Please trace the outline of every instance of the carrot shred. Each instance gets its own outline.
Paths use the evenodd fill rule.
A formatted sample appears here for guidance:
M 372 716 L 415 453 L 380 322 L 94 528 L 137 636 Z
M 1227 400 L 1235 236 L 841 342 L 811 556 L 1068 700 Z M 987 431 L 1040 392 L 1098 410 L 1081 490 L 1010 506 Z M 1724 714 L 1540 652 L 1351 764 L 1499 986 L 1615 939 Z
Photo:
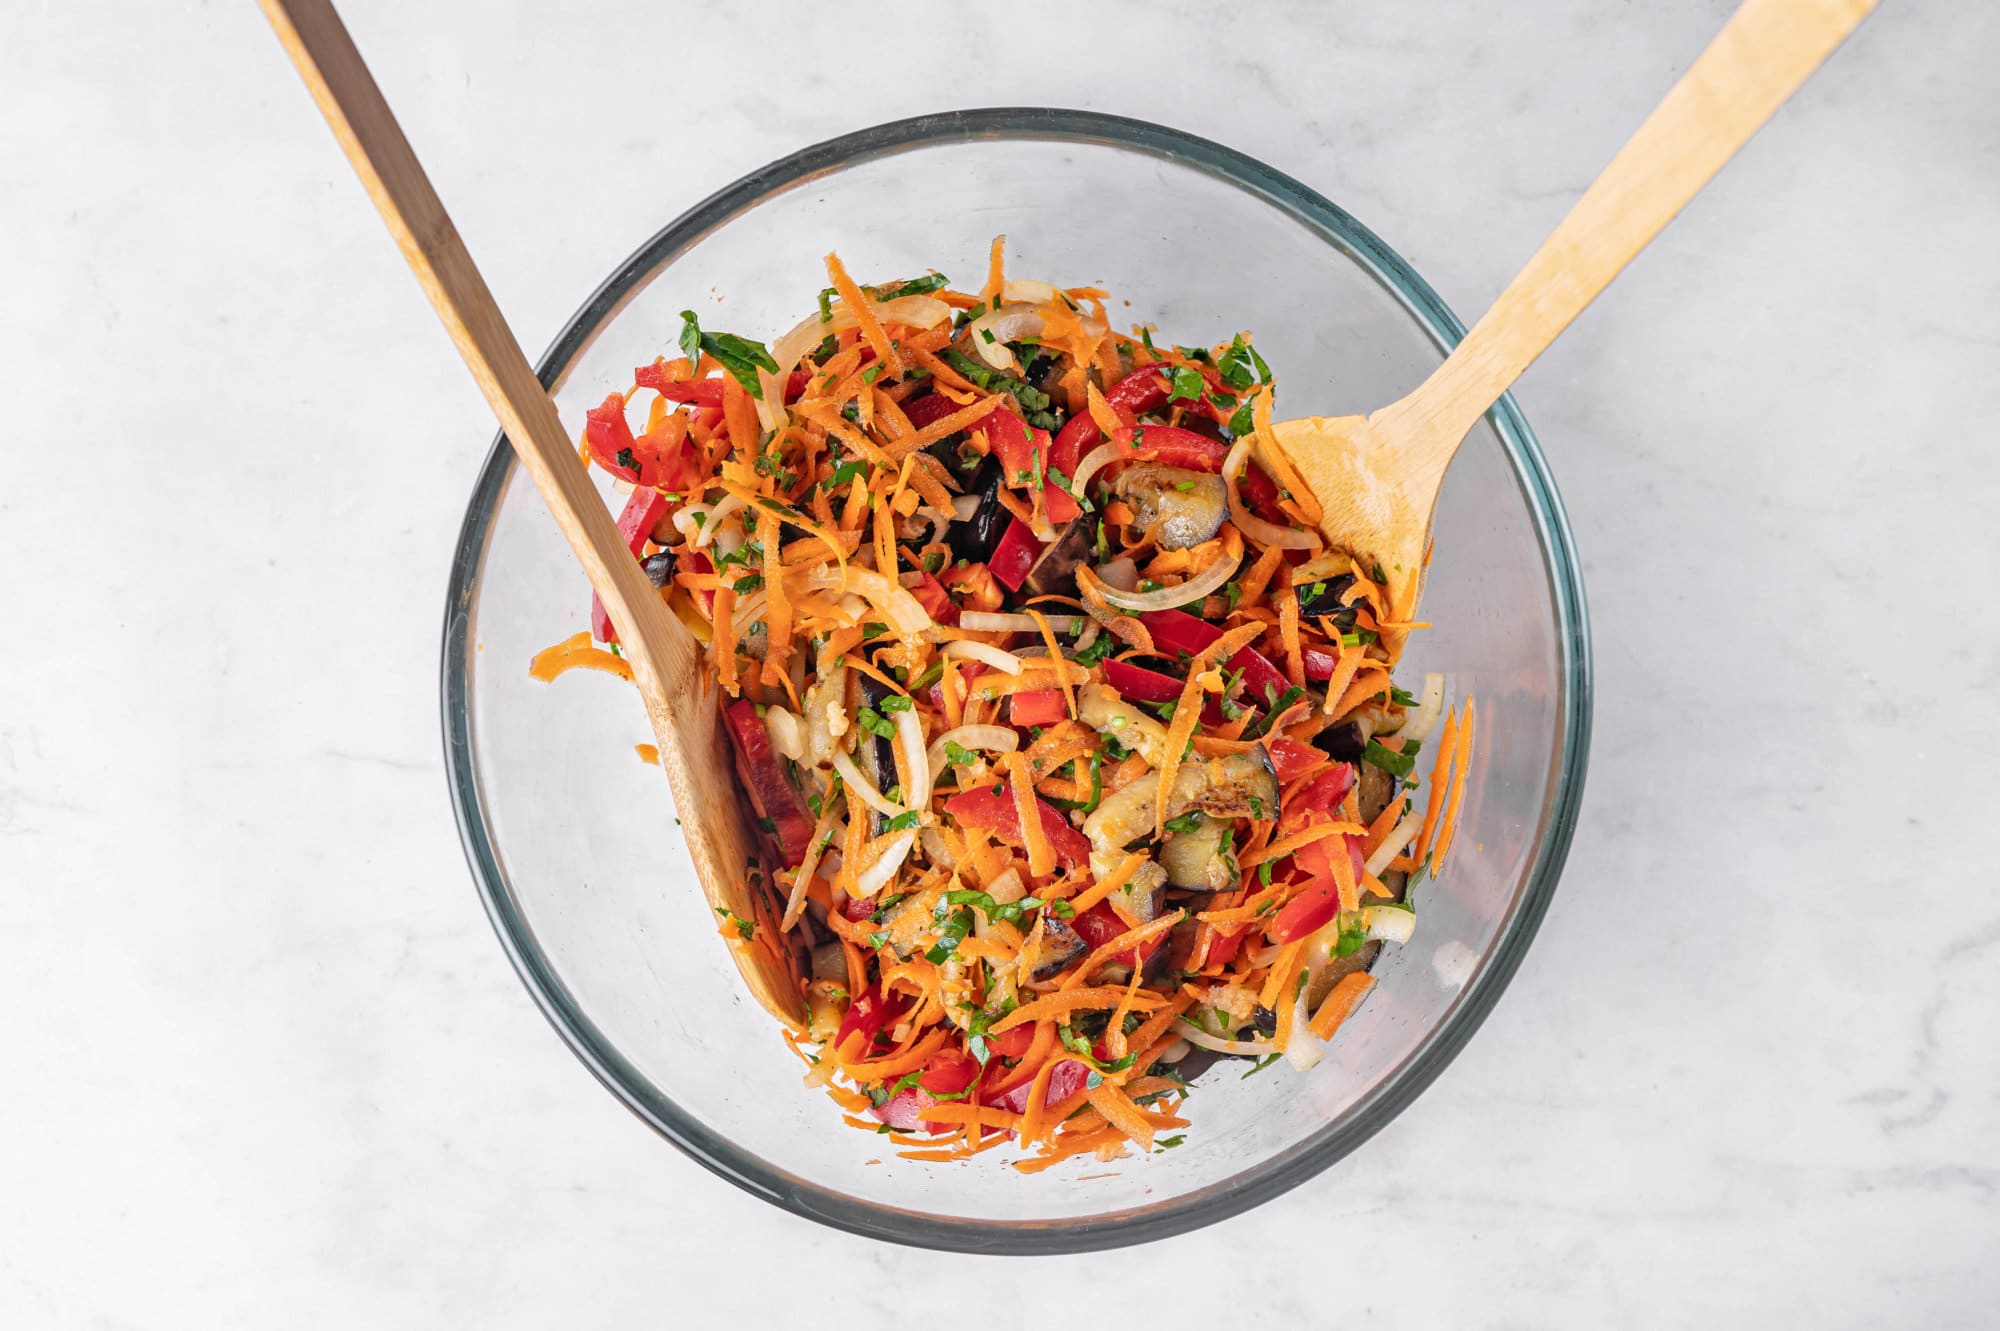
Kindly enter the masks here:
M 1148 859 L 1144 852 L 1130 852 L 1113 872 L 1071 900 L 1070 904 L 1074 913 L 1081 914 L 1108 898 L 1112 893 L 1121 889 Z
M 1000 1034 L 1029 1022 L 1063 1017 L 1077 1011 L 1092 1010 L 1109 1010 L 1118 1006 L 1127 991 L 1121 986 L 1112 985 L 1059 990 L 1024 1004 L 991 1025 L 991 1033 Z M 1144 1003 L 1149 1012 L 1166 1000 L 1149 997 Z
M 903 362 L 876 315 L 872 306 L 849 275 L 836 254 L 830 252 L 825 258 L 825 265 L 831 282 L 841 299 L 854 313 L 858 327 L 889 375 L 900 378 L 904 372 Z M 745 456 L 754 456 L 754 450 Z
M 608 672 L 628 681 L 633 679 L 630 665 L 622 657 L 595 647 L 590 631 L 582 631 L 540 652 L 531 660 L 529 672 L 532 678 L 546 682 L 551 681 L 568 670 L 581 667 Z
M 1469 696 L 1465 702 L 1463 723 L 1459 743 L 1454 755 L 1452 776 L 1453 788 L 1449 807 L 1439 826 L 1436 849 L 1431 858 L 1433 877 L 1441 870 L 1454 836 L 1465 791 L 1475 722 L 1474 700 Z
M 1337 1030 L 1375 983 L 1374 978 L 1365 972 L 1357 971 L 1343 976 L 1335 984 L 1309 1022 L 1309 1030 L 1322 1041 L 1331 1039 Z
M 1432 765 L 1424 817 L 1416 844 L 1409 856 L 1417 863 L 1422 863 L 1428 856 L 1439 821 L 1444 811 L 1451 785 L 1450 766 L 1458 738 L 1457 716 L 1448 711 L 1436 756 Z

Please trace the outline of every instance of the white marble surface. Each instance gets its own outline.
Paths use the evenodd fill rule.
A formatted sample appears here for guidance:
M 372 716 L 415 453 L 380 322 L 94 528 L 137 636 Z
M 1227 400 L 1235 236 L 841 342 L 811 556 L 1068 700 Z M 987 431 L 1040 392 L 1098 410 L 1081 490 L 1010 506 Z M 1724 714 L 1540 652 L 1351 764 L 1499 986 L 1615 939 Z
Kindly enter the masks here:
M 21 1327 L 785 1326 L 848 1312 L 1030 1324 L 1112 1287 L 1187 1324 L 1318 1326 L 1358 1305 L 1381 1326 L 1993 1326 L 2000 1285 L 2000 778 L 2000 537 L 2000 121 L 1991 98 L 2000 31 L 1988 6 L 1888 5 L 1522 384 L 1568 500 L 1589 576 L 1600 674 L 1592 778 L 1566 881 L 1533 953 L 1479 1038 L 1419 1102 L 1358 1155 L 1281 1201 L 1201 1234 L 1109 1256 L 1008 1262 L 882 1248 L 793 1219 L 706 1175 L 625 1114 L 558 1044 L 507 966 L 476 903 L 449 815 L 437 744 L 435 658 L 449 542 L 491 424 L 252 5 L 43 2 L 0 17 L 0 981 L 0 1326 Z M 1462 313 L 1478 311 L 1721 21 L 1725 3 L 1294 5 L 961 6 L 906 24 L 892 8 L 590 4 L 352 2 L 350 21 L 525 342 L 540 346 L 588 288 L 656 224 L 748 168 L 836 131 L 951 104 L 1066 103 L 1159 119 L 1232 143 L 1321 188 L 1398 246 Z

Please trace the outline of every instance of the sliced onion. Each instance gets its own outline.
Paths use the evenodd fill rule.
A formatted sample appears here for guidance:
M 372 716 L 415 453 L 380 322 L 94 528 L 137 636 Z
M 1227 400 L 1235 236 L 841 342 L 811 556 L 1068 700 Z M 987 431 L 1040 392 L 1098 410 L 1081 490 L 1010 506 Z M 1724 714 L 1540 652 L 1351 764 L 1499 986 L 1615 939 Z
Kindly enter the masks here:
M 1445 681 L 1442 674 L 1427 672 L 1417 710 L 1404 723 L 1397 735 L 1407 741 L 1421 741 L 1428 738 L 1442 712 L 1445 699 Z
M 1150 592 L 1127 592 L 1100 582 L 1099 593 L 1106 602 L 1119 608 L 1141 613 L 1178 608 L 1201 599 L 1225 585 L 1239 567 L 1242 556 L 1225 554 L 1200 574 L 1177 586 L 1163 588 Z
M 1317 534 L 1278 526 L 1263 519 L 1249 510 L 1238 493 L 1238 480 L 1250 457 L 1254 437 L 1246 434 L 1235 441 L 1225 459 L 1222 471 L 1231 519 L 1245 537 L 1261 545 L 1290 549 L 1316 549 L 1322 543 Z
M 932 769 L 928 761 L 920 722 L 914 706 L 895 713 L 898 742 L 908 771 L 909 788 L 905 792 L 905 806 L 910 809 L 928 809 L 933 783 Z
M 948 870 L 956 868 L 956 861 L 938 828 L 932 824 L 925 824 L 918 829 L 920 842 L 932 864 Z
M 983 361 L 991 368 L 1009 370 L 1018 368 L 1018 363 L 1010 348 L 1006 344 L 1026 336 L 1038 336 L 1043 330 L 1046 316 L 1039 306 L 1027 304 L 1003 304 L 972 321 L 966 330 L 972 344 Z
M 1289 1006 L 1288 1018 L 1290 1026 L 1287 1036 L 1286 1061 L 1289 1066 L 1301 1071 L 1309 1070 L 1318 1064 L 1326 1052 L 1327 1044 L 1311 1031 L 1305 989 L 1300 989 Z
M 958 626 L 969 631 L 980 632 L 1017 632 L 1039 633 L 1040 627 L 1032 617 L 1023 613 L 1006 613 L 971 611 L 961 611 Z M 1073 632 L 1088 622 L 1084 616 L 1064 615 L 1047 615 L 1046 620 L 1055 632 Z
M 847 785 L 871 808 L 887 817 L 894 817 L 906 812 L 904 808 L 889 800 L 872 781 L 864 775 L 846 752 L 837 750 L 833 756 L 833 766 Z
M 857 874 L 853 883 L 852 895 L 864 899 L 871 898 L 896 875 L 916 841 L 916 832 L 906 831 L 897 835 L 875 862 Z
M 1036 280 L 1008 278 L 1004 281 L 1001 292 L 1001 299 L 1005 302 L 1026 302 L 1038 304 L 1051 304 L 1057 300 L 1059 293 L 1053 286 Z
M 859 594 L 884 616 L 901 637 L 915 637 L 935 627 L 929 615 L 910 593 L 882 574 L 850 563 L 844 572 L 837 566 L 822 564 L 812 569 L 807 582 L 809 589 L 833 589 L 850 590 Z
M 934 782 L 948 764 L 945 757 L 948 744 L 955 744 L 963 749 L 1000 753 L 1014 752 L 1019 746 L 1018 733 L 1010 727 L 995 725 L 962 725 L 939 735 L 931 744 L 926 754 L 926 768 Z
M 939 651 L 942 656 L 976 660 L 1006 674 L 1017 675 L 1022 672 L 1023 666 L 1019 658 L 1004 650 L 985 643 L 972 640 L 954 640 L 944 644 Z
M 1224 1039 L 1205 1032 L 1183 1019 L 1177 1018 L 1173 1027 L 1177 1034 L 1195 1046 L 1220 1053 L 1256 1056 L 1260 1057 L 1276 1051 L 1271 1043 L 1264 1041 L 1249 1042 Z
M 961 494 L 953 498 L 954 521 L 970 521 L 976 514 L 982 502 L 982 496 L 978 494 Z
M 776 429 L 785 418 L 784 389 L 791 373 L 808 352 L 819 345 L 828 334 L 846 331 L 858 325 L 854 310 L 843 303 L 833 303 L 829 320 L 823 321 L 817 313 L 810 315 L 771 345 L 772 358 L 781 367 L 777 372 L 760 371 L 759 378 L 764 395 L 756 404 L 761 424 L 766 429 Z M 919 328 L 931 328 L 953 316 L 951 308 L 936 297 L 919 295 L 898 298 L 885 303 L 870 303 L 870 308 L 880 323 L 896 323 Z
M 690 541 L 697 548 L 703 548 L 715 541 L 718 533 L 727 520 L 745 507 L 744 501 L 736 495 L 727 495 L 710 509 L 705 520 Z
M 1131 558 L 1121 555 L 1105 564 L 1096 571 L 1099 580 L 1108 586 L 1127 592 L 1136 592 L 1139 581 L 1138 565 Z
M 739 635 L 748 627 L 763 620 L 765 611 L 767 594 L 762 588 L 738 599 L 731 615 L 732 627 Z
M 774 748 L 781 755 L 794 761 L 803 760 L 806 750 L 806 726 L 800 716 L 781 706 L 772 706 L 767 709 L 764 720 Z
M 1118 460 L 1132 450 L 1113 441 L 1107 441 L 1086 454 L 1079 463 L 1075 474 L 1071 479 L 1071 492 L 1081 498 L 1090 479 L 1105 466 Z
M 1421 831 L 1424 817 L 1421 811 L 1411 810 L 1389 833 L 1383 842 L 1367 859 L 1364 866 L 1365 872 L 1378 878 L 1392 860 L 1406 849 Z
M 1413 911 L 1396 906 L 1372 906 L 1363 908 L 1362 919 L 1369 939 L 1405 944 L 1413 935 L 1415 927 L 1415 915 Z

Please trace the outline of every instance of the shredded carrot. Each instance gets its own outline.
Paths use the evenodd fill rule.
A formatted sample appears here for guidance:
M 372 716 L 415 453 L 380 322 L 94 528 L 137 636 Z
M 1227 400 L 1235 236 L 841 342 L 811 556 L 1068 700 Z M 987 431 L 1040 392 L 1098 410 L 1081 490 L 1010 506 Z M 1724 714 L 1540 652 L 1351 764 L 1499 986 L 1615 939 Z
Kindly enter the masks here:
M 645 743 L 641 743 L 634 746 L 635 752 L 641 761 L 653 765 L 658 765 L 660 760 L 659 751 L 656 745 Z
M 1144 852 L 1130 852 L 1113 872 L 1071 900 L 1070 904 L 1075 913 L 1080 914 L 1090 909 L 1123 887 L 1149 858 Z
M 1449 807 L 1439 826 L 1436 849 L 1431 858 L 1433 876 L 1441 869 L 1452 843 L 1465 790 L 1475 724 L 1475 707 L 1473 698 L 1467 697 L 1464 708 L 1464 716 L 1459 743 L 1454 754 L 1452 777 L 1453 789 Z
M 836 254 L 830 252 L 825 258 L 825 265 L 831 282 L 844 303 L 852 310 L 862 334 L 890 375 L 900 377 L 904 371 L 903 363 L 876 315 L 872 306 L 849 275 Z
M 1037 625 L 1051 660 L 1058 661 L 1062 660 L 1062 652 L 1054 630 L 1047 617 L 1038 609 L 1029 607 L 1024 611 Z M 1074 719 L 1077 715 L 1077 702 L 1074 687 L 1066 672 L 1059 677 L 1069 716 Z
M 1435 758 L 1432 765 L 1423 823 L 1411 857 L 1420 864 L 1428 856 L 1438 823 L 1444 811 L 1451 784 L 1451 763 L 1458 739 L 1457 718 L 1455 712 L 1448 712 Z
M 1004 254 L 1005 234 L 995 236 L 991 244 L 987 280 L 980 293 L 980 301 L 990 311 L 998 305 L 1004 288 Z
M 1254 853 L 1247 853 L 1238 859 L 1239 866 L 1245 869 L 1252 868 L 1268 860 L 1282 859 L 1303 847 L 1335 835 L 1362 835 L 1368 830 L 1355 823 L 1340 821 L 1333 821 L 1314 824 Z
M 530 664 L 530 676 L 547 683 L 568 670 L 581 667 L 607 672 L 629 681 L 633 678 L 630 665 L 621 657 L 595 647 L 590 632 L 583 631 L 535 655 Z
M 1119 1088 L 1107 1081 L 1088 1092 L 1088 1101 L 1112 1126 L 1146 1150 L 1151 1150 L 1154 1138 L 1154 1123 L 1132 1103 Z
M 1268 976 L 1258 996 L 1258 1003 L 1265 1008 L 1275 1009 L 1280 996 L 1294 979 L 1303 963 L 1305 947 L 1308 939 L 1302 938 L 1285 944 L 1269 969 Z
M 1375 983 L 1374 978 L 1365 972 L 1357 971 L 1344 975 L 1337 981 L 1310 1020 L 1309 1028 L 1320 1040 L 1329 1040 Z
M 1032 1021 L 1063 1017 L 1080 1010 L 1109 1010 L 1118 1006 L 1125 996 L 1125 988 L 1116 985 L 1061 990 L 1024 1004 L 991 1025 L 990 1032 L 999 1034 Z M 1144 1005 L 1149 1012 L 1165 1000 L 1149 997 L 1135 1002 L 1134 1006 Z

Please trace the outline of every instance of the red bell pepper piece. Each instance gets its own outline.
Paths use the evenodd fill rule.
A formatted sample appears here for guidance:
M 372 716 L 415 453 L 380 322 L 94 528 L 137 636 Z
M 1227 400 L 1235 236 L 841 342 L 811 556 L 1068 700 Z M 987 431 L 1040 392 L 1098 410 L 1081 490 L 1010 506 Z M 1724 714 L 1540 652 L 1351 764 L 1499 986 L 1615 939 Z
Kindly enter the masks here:
M 1278 508 L 1279 488 L 1274 480 L 1254 462 L 1250 462 L 1245 468 L 1238 481 L 1238 493 L 1254 514 L 1281 527 L 1290 525 L 1291 519 Z
M 1281 736 L 1266 740 L 1266 748 L 1272 760 L 1275 776 L 1280 785 L 1286 785 L 1299 776 L 1326 761 L 1327 754 L 1314 747 Z
M 941 393 L 928 393 L 922 396 L 913 398 L 901 404 L 905 416 L 912 426 L 920 429 L 927 426 L 959 409 L 959 405 Z
M 700 379 L 674 377 L 668 366 L 687 365 L 685 358 L 677 358 L 673 361 L 658 361 L 634 370 L 634 382 L 637 387 L 652 389 L 671 401 L 683 404 L 721 405 L 724 381 L 719 377 Z
M 1105 903 L 1101 902 L 1074 918 L 1070 925 L 1091 948 L 1101 947 L 1132 928 Z M 1137 946 L 1112 955 L 1109 960 L 1129 966 L 1141 965 L 1165 944 L 1167 935 L 1161 934 Z
M 1302 660 L 1304 673 L 1308 679 L 1323 682 L 1331 679 L 1338 664 L 1338 659 L 1336 655 L 1321 648 L 1309 645 L 1302 645 Z
M 920 1129 L 935 1132 L 958 1126 L 922 1120 L 922 1111 L 940 1102 L 938 1096 L 957 1096 L 973 1085 L 982 1070 L 978 1062 L 960 1049 L 942 1048 L 928 1060 L 914 1085 L 899 1090 L 881 1105 L 870 1108 L 869 1114 L 896 1130 L 907 1132 Z
M 1177 701 L 1184 688 L 1183 682 L 1165 674 L 1115 659 L 1106 659 L 1102 664 L 1106 683 L 1118 691 L 1122 698 L 1130 702 L 1163 703 Z
M 1309 814 L 1318 814 L 1329 820 L 1337 816 L 1338 807 L 1356 783 L 1358 773 L 1352 764 L 1340 763 L 1331 767 L 1294 795 L 1282 811 L 1282 828 L 1287 835 L 1303 826 Z
M 1222 629 L 1182 610 L 1147 612 L 1140 617 L 1156 645 L 1170 651 L 1197 654 L 1222 636 Z M 1267 707 L 1289 687 L 1289 680 L 1279 668 L 1254 647 L 1246 646 L 1232 656 L 1226 665 L 1232 670 L 1241 671 L 1244 687 L 1243 700 L 1248 704 Z
M 1003 469 L 1003 483 L 1012 486 L 1026 486 L 1025 477 L 1032 477 L 1038 470 L 1045 476 L 1043 492 L 1045 510 L 1052 524 L 1066 523 L 1082 512 L 1073 498 L 1051 479 L 1047 479 L 1047 469 L 1055 464 L 1053 443 L 1047 431 L 1030 427 L 1016 414 L 1004 407 L 997 408 L 974 427 L 985 431 L 994 456 L 998 458 Z M 1065 475 L 1073 474 L 1073 461 Z
M 1154 365 L 1139 369 L 1122 379 L 1104 394 L 1113 409 L 1130 420 L 1158 410 L 1167 404 L 1171 388 L 1171 379 L 1166 366 Z M 1227 420 L 1227 412 L 1213 404 L 1205 393 L 1199 401 L 1187 402 L 1187 406 L 1217 420 Z M 1209 391 L 1233 393 L 1221 380 L 1219 374 L 1205 367 L 1199 367 Z
M 1191 470 L 1220 474 L 1230 446 L 1208 436 L 1177 427 L 1154 425 L 1143 425 L 1119 430 L 1112 438 L 1122 447 L 1120 461 L 1150 461 Z
M 988 668 L 983 663 L 969 661 L 958 664 L 958 671 L 961 684 L 967 686 Z M 941 712 L 944 710 L 943 681 L 941 677 L 940 680 L 928 686 L 925 691 L 925 698 L 931 707 Z
M 1018 518 L 1013 518 L 987 563 L 988 571 L 1010 591 L 1018 591 L 1043 549 L 1030 528 Z
M 1348 835 L 1328 838 L 1301 848 L 1293 857 L 1296 863 L 1310 874 L 1311 886 L 1290 900 L 1280 911 L 1269 932 L 1272 942 L 1288 943 L 1307 936 L 1327 924 L 1337 914 L 1339 907 L 1337 883 L 1332 873 L 1330 855 L 1344 851 L 1352 860 L 1355 877 L 1358 883 L 1364 864 L 1363 846 L 1365 838 Z M 1345 843 L 1343 848 L 1334 848 L 1340 842 Z
M 1068 717 L 1066 699 L 1060 689 L 1020 691 L 1011 695 L 1009 699 L 1010 722 L 1020 727 L 1053 725 Z
M 815 822 L 803 809 L 796 791 L 789 782 L 763 722 L 750 701 L 741 698 L 730 703 L 724 712 L 754 804 L 761 816 L 774 824 L 774 833 L 788 868 L 801 863 L 808 849 Z
M 1236 956 L 1250 931 L 1246 925 L 1233 930 L 1219 929 L 1211 944 L 1203 966 L 1225 966 Z
M 1035 1032 L 1033 1022 L 985 1037 L 992 1052 L 1002 1057 L 1018 1059 L 1025 1054 L 1032 1044 Z
M 944 810 L 968 828 L 990 832 L 1002 840 L 1015 845 L 1022 844 L 1021 826 L 1012 791 L 1006 787 L 984 786 L 955 796 L 945 803 Z M 1090 850 L 1089 839 L 1068 823 L 1059 810 L 1038 798 L 1036 802 L 1043 831 L 1060 863 L 1073 868 L 1087 863 Z
M 663 495 L 647 487 L 633 489 L 617 522 L 618 529 L 635 556 L 639 554 L 655 526 L 665 515 L 670 505 Z M 593 592 L 591 611 L 593 635 L 599 642 L 616 642 L 615 631 L 599 597 Z
M 902 994 L 883 994 L 871 989 L 856 995 L 849 1004 L 835 1035 L 834 1048 L 842 1049 L 850 1035 L 859 1032 L 862 1037 L 857 1056 L 866 1057 L 877 1034 L 903 1014 L 908 1004 Z
M 951 599 L 946 589 L 932 574 L 926 572 L 921 575 L 922 581 L 907 589 L 936 623 L 954 625 L 958 622 L 959 608 Z
M 1085 1063 L 1076 1059 L 1065 1059 L 1056 1063 L 1051 1072 L 1043 1102 L 1043 1106 L 1053 1106 L 1061 1103 L 1085 1089 L 1092 1069 Z M 990 1101 L 991 1105 L 1015 1113 L 1025 1113 L 1034 1079 L 1030 1078 Z
M 606 471 L 628 482 L 669 489 L 680 488 L 693 479 L 692 462 L 684 446 L 687 427 L 685 418 L 669 416 L 658 429 L 634 439 L 626 419 L 623 397 L 614 393 L 586 413 L 585 443 L 592 460 Z

